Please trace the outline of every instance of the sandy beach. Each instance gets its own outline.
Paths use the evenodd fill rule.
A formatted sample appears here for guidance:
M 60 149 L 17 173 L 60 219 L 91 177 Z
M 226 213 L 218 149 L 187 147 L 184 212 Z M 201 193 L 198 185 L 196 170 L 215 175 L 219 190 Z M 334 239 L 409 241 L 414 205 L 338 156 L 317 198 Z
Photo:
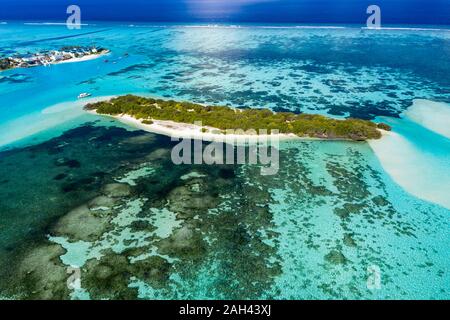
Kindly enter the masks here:
M 109 50 L 108 52 L 99 54 L 91 55 L 87 55 L 80 58 L 74 58 L 67 60 L 59 62 L 51 63 L 54 64 L 60 64 L 71 63 L 87 61 L 96 59 L 100 57 L 105 56 L 110 54 Z
M 413 99 L 413 105 L 403 112 L 402 116 L 406 117 L 415 122 L 430 130 L 447 138 L 450 138 L 450 105 L 442 102 L 436 102 L 424 99 Z
M 13 120 L 2 125 L 4 132 L 0 137 L 0 147 L 15 142 L 51 128 L 73 120 L 84 115 L 83 106 L 89 103 L 94 103 L 106 99 L 114 98 L 116 96 L 101 96 L 97 97 L 92 97 L 88 98 L 62 102 L 45 108 L 39 112 L 32 113 Z
M 433 177 L 440 171 L 426 165 L 435 160 L 427 158 L 423 159 L 420 157 L 414 147 L 410 145 L 404 137 L 395 132 L 378 129 L 382 135 L 381 139 L 367 141 L 385 169 L 393 179 L 407 191 L 422 199 L 430 201 L 441 205 L 450 209 L 450 204 L 445 194 L 446 188 L 441 188 L 442 184 L 439 183 L 439 179 L 426 179 L 425 176 Z M 145 124 L 131 116 L 125 114 L 116 116 L 104 115 L 102 116 L 112 117 L 125 124 L 145 131 L 164 135 L 174 138 L 184 138 L 197 139 L 205 141 L 223 142 L 238 145 L 268 141 L 275 138 L 281 141 L 294 139 L 299 140 L 328 140 L 319 138 L 301 137 L 294 134 L 261 135 L 243 134 L 223 134 L 220 129 L 170 121 L 154 120 L 152 124 Z M 424 185 L 417 184 L 415 178 L 418 174 L 419 176 L 426 175 L 422 178 Z M 411 159 L 420 159 L 423 161 L 411 161 Z M 88 111 L 89 113 L 96 114 L 96 111 Z M 206 128 L 208 132 L 201 132 Z
M 78 58 L 73 58 L 66 60 L 60 61 L 56 61 L 49 63 L 45 65 L 43 64 L 35 66 L 30 66 L 26 68 L 33 67 L 35 67 L 53 65 L 82 62 L 87 61 L 94 60 L 103 56 L 109 55 L 111 51 L 107 51 L 109 52 L 104 53 L 88 55 Z M 0 70 L 0 72 L 17 69 L 24 68 L 26 67 L 16 67 L 15 65 L 15 67 L 7 69 Z
M 187 138 L 215 142 L 223 142 L 235 144 L 241 144 L 261 142 L 276 138 L 280 140 L 296 139 L 321 140 L 316 138 L 300 137 L 293 134 L 263 134 L 259 135 L 251 134 L 223 134 L 220 129 L 204 126 L 199 126 L 194 124 L 180 123 L 171 121 L 153 120 L 153 124 L 145 124 L 141 121 L 129 115 L 123 115 L 115 116 L 101 115 L 114 118 L 127 125 L 149 132 L 160 134 L 174 138 Z M 87 111 L 91 114 L 98 114 L 94 111 Z M 207 132 L 202 132 L 202 129 L 207 129 Z

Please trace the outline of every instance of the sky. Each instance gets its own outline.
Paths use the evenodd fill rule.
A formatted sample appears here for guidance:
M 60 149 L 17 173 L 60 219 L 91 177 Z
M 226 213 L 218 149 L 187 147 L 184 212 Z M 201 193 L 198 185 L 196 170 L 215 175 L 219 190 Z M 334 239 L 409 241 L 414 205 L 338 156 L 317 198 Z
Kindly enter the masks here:
M 73 3 L 81 8 L 82 17 L 83 21 L 93 21 L 104 20 L 108 21 L 165 22 L 246 22 L 279 23 L 365 23 L 367 18 L 366 9 L 369 5 L 376 4 L 381 8 L 382 24 L 443 24 L 450 25 L 450 0 L 124 0 L 0 0 L 0 20 L 65 21 L 67 17 L 66 8 Z

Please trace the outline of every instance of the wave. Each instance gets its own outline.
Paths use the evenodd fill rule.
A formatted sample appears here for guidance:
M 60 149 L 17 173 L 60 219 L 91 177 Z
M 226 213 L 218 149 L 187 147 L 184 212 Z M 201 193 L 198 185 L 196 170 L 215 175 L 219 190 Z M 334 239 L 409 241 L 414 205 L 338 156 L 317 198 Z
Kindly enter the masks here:
M 65 22 L 25 22 L 24 25 L 29 25 L 38 26 L 40 25 L 45 26 L 49 26 L 53 25 L 58 26 L 64 26 L 68 24 Z M 81 23 L 76 25 L 83 26 L 93 26 L 93 24 Z
M 32 44 L 44 42 L 49 41 L 59 40 L 71 38 L 80 37 L 92 34 L 100 33 L 102 32 L 109 31 L 109 29 L 101 29 L 103 30 L 99 30 L 82 33 L 75 34 L 63 36 L 48 38 L 34 40 L 17 43 L 16 46 L 27 46 Z
M 179 27 L 192 28 L 218 28 L 231 29 L 242 28 L 263 29 L 346 29 L 349 27 L 335 26 L 260 26 L 256 25 L 252 26 L 240 25 L 191 25 L 193 26 L 188 25 L 184 25 Z
M 446 32 L 450 31 L 450 29 L 442 28 L 430 28 L 410 27 L 382 27 L 378 28 L 364 27 L 360 28 L 366 30 L 371 30 L 378 31 L 376 30 L 383 31 L 390 31 L 388 30 L 397 31 L 448 31 Z
M 284 26 L 266 25 L 268 26 L 260 25 L 224 25 L 216 24 L 194 25 L 146 25 L 132 24 L 128 24 L 127 27 L 136 28 L 190 28 L 197 29 L 195 28 L 204 29 L 348 29 L 351 27 L 337 26 L 308 26 L 304 25 L 292 26 Z
M 255 28 L 272 29 L 349 29 L 349 27 L 337 26 L 258 26 Z
M 244 24 L 240 25 L 236 24 L 178 24 L 177 23 L 164 25 L 158 24 L 129 24 L 124 26 L 136 28 L 193 28 L 210 29 L 214 28 L 221 29 L 330 29 L 332 30 L 347 29 L 385 31 L 450 31 L 450 28 L 403 27 L 383 27 L 377 28 L 365 27 L 361 27 L 354 25 L 343 26 L 341 25 L 260 25 Z

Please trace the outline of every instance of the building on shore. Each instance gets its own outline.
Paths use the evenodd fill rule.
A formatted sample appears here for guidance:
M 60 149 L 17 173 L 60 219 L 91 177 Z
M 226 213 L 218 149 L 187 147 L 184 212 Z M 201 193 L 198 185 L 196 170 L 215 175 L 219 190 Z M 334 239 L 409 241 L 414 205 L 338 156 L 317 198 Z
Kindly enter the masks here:
M 16 68 L 25 68 L 39 66 L 44 66 L 74 59 L 78 59 L 87 56 L 104 54 L 110 52 L 106 49 L 94 46 L 92 47 L 70 46 L 72 47 L 64 47 L 59 50 L 53 50 L 34 53 L 20 54 L 4 58 L 0 58 L 0 71 Z

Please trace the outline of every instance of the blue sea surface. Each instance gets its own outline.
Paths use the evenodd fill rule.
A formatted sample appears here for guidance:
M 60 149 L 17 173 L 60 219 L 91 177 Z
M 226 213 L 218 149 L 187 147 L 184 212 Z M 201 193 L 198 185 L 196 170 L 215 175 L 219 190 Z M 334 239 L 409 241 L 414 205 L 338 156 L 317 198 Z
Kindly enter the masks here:
M 67 45 L 97 45 L 111 50 L 110 54 L 88 61 L 0 72 L 0 180 L 0 227 L 5 231 L 0 238 L 0 259 L 17 254 L 17 270 L 44 264 L 36 256 L 57 258 L 59 265 L 81 267 L 86 274 L 86 286 L 72 294 L 72 298 L 115 298 L 102 290 L 108 287 L 93 270 L 111 268 L 134 275 L 121 287 L 115 279 L 112 286 L 126 298 L 132 289 L 136 297 L 154 299 L 188 298 L 379 299 L 448 299 L 450 295 L 450 218 L 450 209 L 411 191 L 386 170 L 384 161 L 367 143 L 328 141 L 291 141 L 282 143 L 279 175 L 272 177 L 260 177 L 258 168 L 243 166 L 234 169 L 196 168 L 177 169 L 164 162 L 170 143 L 156 135 L 139 133 L 117 122 L 85 113 L 81 108 L 88 100 L 76 100 L 80 92 L 90 92 L 93 99 L 128 93 L 215 105 L 321 114 L 339 118 L 351 117 L 382 120 L 393 126 L 393 132 L 413 144 L 424 159 L 436 164 L 431 170 L 432 184 L 428 179 L 424 186 L 448 186 L 450 155 L 449 140 L 401 117 L 415 98 L 450 103 L 450 28 L 398 26 L 394 29 L 368 30 L 356 25 L 317 26 L 244 24 L 240 25 L 152 24 L 92 22 L 78 30 L 68 30 L 65 25 L 11 22 L 0 26 L 0 56 L 60 48 Z M 128 184 L 133 191 L 110 208 L 112 219 L 107 222 L 96 216 L 91 223 L 108 225 L 99 237 L 83 237 L 60 226 L 72 223 L 73 209 L 84 215 L 91 200 L 97 197 L 111 181 Z M 175 245 L 181 238 L 197 249 L 187 254 Z M 380 287 L 369 285 L 372 270 L 380 270 Z M 0 289 L 10 296 L 7 280 L 0 275 Z M 33 244 L 32 240 L 40 237 L 57 247 Z M 156 280 L 140 272 L 144 268 L 155 271 Z M 49 289 L 41 297 L 61 297 Z M 195 193 L 202 188 L 206 190 L 202 198 Z

